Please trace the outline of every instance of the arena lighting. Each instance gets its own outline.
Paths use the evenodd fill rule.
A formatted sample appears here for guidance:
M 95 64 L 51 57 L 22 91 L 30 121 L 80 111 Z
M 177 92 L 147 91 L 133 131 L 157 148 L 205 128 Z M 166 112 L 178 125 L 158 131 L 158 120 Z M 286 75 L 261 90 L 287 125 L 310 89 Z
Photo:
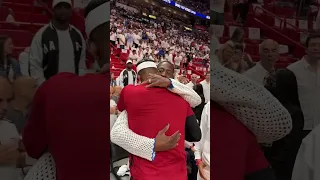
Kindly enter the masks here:
M 155 19 L 156 19 L 156 17 L 152 15 L 149 15 L 150 18 Z
M 161 0 L 164 2 L 171 5 L 183 10 L 195 15 L 196 16 L 201 17 L 199 18 L 210 19 L 210 16 L 205 15 L 194 11 L 190 9 L 179 4 L 172 0 Z
M 187 27 L 183 27 L 187 30 L 192 31 L 192 29 Z

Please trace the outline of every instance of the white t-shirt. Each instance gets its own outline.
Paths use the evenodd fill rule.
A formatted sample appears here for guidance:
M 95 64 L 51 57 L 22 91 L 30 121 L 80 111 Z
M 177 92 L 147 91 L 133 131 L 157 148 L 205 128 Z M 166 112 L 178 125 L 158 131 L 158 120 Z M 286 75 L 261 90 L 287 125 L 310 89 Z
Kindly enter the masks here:
M 269 73 L 266 69 L 262 67 L 262 66 L 260 62 L 258 63 L 253 67 L 244 73 L 244 75 L 245 75 L 249 78 L 257 82 L 262 85 L 264 84 L 264 80 L 265 78 Z
M 138 54 L 134 54 L 130 53 L 129 58 L 131 60 L 132 60 L 134 65 L 138 64 L 137 63 L 139 58 Z
M 111 31 L 110 38 L 111 41 L 116 41 L 116 37 L 117 37 L 116 33 L 112 32 Z
M 320 108 L 319 104 L 320 100 L 320 64 L 318 67 L 317 71 L 314 70 L 304 57 L 302 59 L 294 63 L 290 64 L 287 68 L 295 74 L 297 81 L 299 98 L 301 107 L 304 117 L 304 130 L 311 130 L 320 124 Z
M 123 34 L 119 33 L 118 35 L 119 41 L 119 45 L 126 45 L 124 44 L 125 42 L 125 36 Z
M 110 114 L 110 132 L 117 118 L 117 115 L 113 114 Z M 110 108 L 117 106 L 116 102 L 112 99 L 110 99 Z
M 167 59 L 169 62 L 173 63 L 173 54 L 171 53 L 170 52 L 167 58 Z
M 176 56 L 174 60 L 175 60 L 175 65 L 179 66 L 182 60 L 182 56 L 181 55 L 177 55 L 179 56 Z
M 71 39 L 69 30 L 59 30 L 57 29 L 58 38 L 59 46 L 59 72 L 66 72 L 75 73 L 74 54 L 73 44 Z
M 139 44 L 140 44 L 139 41 L 141 40 L 141 36 L 137 35 L 139 34 L 134 34 L 133 38 L 134 36 L 134 43 Z

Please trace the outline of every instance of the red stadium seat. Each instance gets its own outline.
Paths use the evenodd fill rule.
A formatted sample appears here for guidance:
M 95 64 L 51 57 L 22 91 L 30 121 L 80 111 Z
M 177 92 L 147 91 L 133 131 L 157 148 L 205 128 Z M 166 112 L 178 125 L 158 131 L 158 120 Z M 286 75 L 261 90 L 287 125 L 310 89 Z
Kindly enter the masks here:
M 0 6 L 0 21 L 5 21 L 9 13 L 9 11 L 7 7 Z
M 23 13 L 16 13 L 15 12 L 14 17 L 17 22 L 25 22 L 40 23 L 45 24 L 49 22 L 49 17 L 46 15 L 39 14 Z
M 43 13 L 44 9 L 43 7 L 36 7 L 31 4 L 22 4 L 12 3 L 12 2 L 10 3 L 4 2 L 2 5 L 9 8 L 13 10 L 14 13 L 21 13 L 19 12 L 27 13 L 36 13 L 40 14 Z
M 35 33 L 45 24 L 40 24 L 24 23 L 20 23 L 19 26 L 16 25 L 8 22 L 0 21 L 0 29 L 1 29 L 18 30 L 23 29 L 27 31 L 30 31 L 31 33 Z
M 31 42 L 33 37 L 31 33 L 27 31 L 21 30 L 12 30 L 0 29 L 0 34 L 5 35 L 6 35 L 10 36 L 13 40 L 14 45 L 17 47 L 26 47 L 30 46 Z
M 33 5 L 34 1 L 35 0 L 14 0 L 14 3 L 27 4 Z M 3 0 L 3 2 L 9 3 L 13 3 L 13 0 Z
M 294 16 L 295 12 L 295 9 L 291 7 L 276 7 L 278 6 L 274 7 L 274 11 L 276 15 L 286 17 L 290 17 Z
M 246 44 L 245 47 L 245 52 L 251 55 L 259 55 L 259 44 Z

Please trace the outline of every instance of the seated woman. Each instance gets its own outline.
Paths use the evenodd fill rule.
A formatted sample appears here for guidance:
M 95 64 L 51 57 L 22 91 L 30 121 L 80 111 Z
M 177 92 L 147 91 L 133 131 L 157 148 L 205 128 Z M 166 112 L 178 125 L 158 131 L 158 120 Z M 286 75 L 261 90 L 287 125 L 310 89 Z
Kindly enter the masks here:
M 12 57 L 13 48 L 14 48 L 12 40 L 12 38 L 8 36 L 0 36 L 0 76 L 8 78 L 11 82 L 17 77 L 22 75 L 21 72 L 20 68 L 19 63 L 17 60 Z

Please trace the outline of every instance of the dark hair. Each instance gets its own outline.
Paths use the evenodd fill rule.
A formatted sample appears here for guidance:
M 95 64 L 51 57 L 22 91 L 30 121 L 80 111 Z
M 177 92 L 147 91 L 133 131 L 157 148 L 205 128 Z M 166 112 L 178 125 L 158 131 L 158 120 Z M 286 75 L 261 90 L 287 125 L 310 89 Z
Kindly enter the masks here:
M 5 42 L 10 38 L 10 36 L 2 35 L 0 37 L 0 65 L 3 65 L 4 63 L 5 56 L 4 47 Z M 6 58 L 10 57 L 8 56 L 8 54 Z
M 298 89 L 297 80 L 295 74 L 291 71 L 287 69 L 278 69 L 278 70 L 271 72 L 265 79 L 264 84 L 265 88 L 271 92 L 282 104 L 292 104 L 296 105 L 300 107 L 300 103 L 298 93 Z
M 310 40 L 318 38 L 320 38 L 320 32 L 315 33 L 311 34 L 307 37 L 306 42 L 307 43 L 305 43 L 307 48 L 308 48 Z
M 164 63 L 168 63 L 172 68 L 173 72 L 175 68 L 175 66 L 173 65 L 174 64 L 169 61 L 162 61 L 158 63 L 157 67 L 158 69 L 160 65 Z
M 199 96 L 204 95 L 203 88 L 204 87 L 200 84 L 195 84 L 197 85 L 194 85 L 193 89 Z
M 97 61 L 100 67 L 101 67 L 106 64 L 110 64 L 110 37 L 109 39 L 110 33 L 109 34 L 110 28 L 110 23 L 109 21 L 100 25 L 94 29 L 92 31 L 88 36 L 89 40 L 95 44 L 98 50 L 97 56 L 98 54 L 99 58 Z M 84 15 L 86 19 L 89 13 L 99 6 L 109 2 L 109 0 L 91 0 L 86 7 L 84 11 Z M 110 13 L 108 12 L 107 12 L 105 13 Z
M 234 42 L 238 42 L 238 39 L 242 31 L 243 33 L 244 31 L 244 29 L 239 27 L 235 29 L 230 39 Z

